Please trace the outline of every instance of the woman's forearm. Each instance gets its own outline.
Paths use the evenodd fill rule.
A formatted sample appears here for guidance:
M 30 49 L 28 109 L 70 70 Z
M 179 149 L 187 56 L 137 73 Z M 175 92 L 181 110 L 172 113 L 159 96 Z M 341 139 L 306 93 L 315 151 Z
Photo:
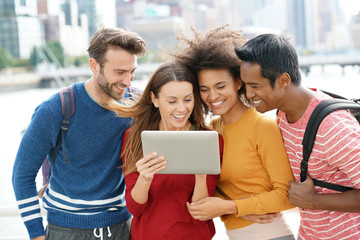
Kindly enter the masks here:
M 140 204 L 144 204 L 147 200 L 148 199 L 148 195 L 151 184 L 152 181 L 149 181 L 145 179 L 140 175 L 135 184 L 131 192 L 132 197 L 134 200 L 135 201 Z
M 207 175 L 205 174 L 196 174 L 195 177 L 195 183 L 194 190 L 192 198 L 192 202 L 198 201 L 198 200 L 209 196 L 207 187 L 207 183 L 206 181 Z

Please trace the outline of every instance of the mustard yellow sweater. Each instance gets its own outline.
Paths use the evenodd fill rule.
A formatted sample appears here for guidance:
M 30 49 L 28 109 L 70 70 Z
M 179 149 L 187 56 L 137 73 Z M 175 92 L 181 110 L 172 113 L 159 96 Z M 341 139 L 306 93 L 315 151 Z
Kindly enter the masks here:
M 216 196 L 226 199 L 231 199 L 235 200 L 238 210 L 238 215 L 225 215 L 220 218 L 225 223 L 225 227 L 230 230 L 244 227 L 254 223 L 241 218 L 241 216 L 252 214 L 262 214 L 274 212 L 279 212 L 294 207 L 289 203 L 287 191 L 288 187 L 288 182 L 294 179 L 287 156 L 280 131 L 274 120 L 267 116 L 259 113 L 251 107 L 238 121 L 230 125 L 223 125 L 221 118 L 213 120 L 210 124 L 223 136 L 224 142 L 224 148 L 221 172 L 217 187 L 218 189 Z

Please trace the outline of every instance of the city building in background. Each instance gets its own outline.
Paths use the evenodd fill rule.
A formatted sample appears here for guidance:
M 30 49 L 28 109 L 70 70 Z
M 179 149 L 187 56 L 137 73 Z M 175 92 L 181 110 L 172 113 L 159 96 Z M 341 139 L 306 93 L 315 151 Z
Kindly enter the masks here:
M 23 0 L 19 1 L 11 0 L 2 0 L 0 3 L 0 47 L 1 47 L 9 51 L 13 57 L 20 58 L 28 58 L 33 47 L 37 45 L 42 45 L 44 42 L 44 33 L 40 19 L 38 18 L 36 1 L 27 1 Z
M 61 9 L 59 13 L 59 40 L 62 45 L 64 49 L 65 54 L 69 56 L 75 56 L 84 55 L 88 46 L 89 33 L 88 22 L 88 18 L 86 14 L 79 14 L 78 5 L 76 0 L 62 0 Z M 47 0 L 52 1 L 54 0 Z
M 220 1 L 210 0 L 107 0 L 106 4 L 99 0 L 0 0 L 0 47 L 9 51 L 14 58 L 28 58 L 33 47 L 43 45 L 49 41 L 59 41 L 62 45 L 67 56 L 77 56 L 86 55 L 86 48 L 92 35 L 100 27 L 122 27 L 138 32 L 147 42 L 150 61 L 162 60 L 161 56 L 168 49 L 174 47 L 177 43 L 176 38 L 181 31 L 186 35 L 191 34 L 191 27 L 202 32 L 227 24 L 234 28 L 243 30 L 245 36 L 249 38 L 265 32 L 288 34 L 293 41 L 300 55 L 305 54 L 335 52 L 339 53 L 348 51 L 352 48 L 360 48 L 360 15 L 352 16 L 351 24 L 346 21 L 346 16 L 340 6 L 340 0 L 224 0 Z M 151 57 L 156 53 L 160 58 Z
M 103 25 L 107 27 L 117 27 L 116 20 L 116 4 L 115 0 L 106 0 L 106 2 L 99 0 L 76 0 L 78 5 L 78 14 L 85 14 L 88 19 L 88 24 L 89 40 L 94 33 L 95 33 L 97 29 Z
M 59 21 L 60 5 L 58 1 L 59 0 L 54 0 L 52 1 L 56 3 L 54 4 L 49 4 L 47 0 L 38 0 L 37 2 L 38 16 L 43 25 L 45 40 L 46 41 L 55 41 L 60 39 L 59 26 Z
M 356 15 L 352 17 L 350 25 L 351 33 L 350 32 L 352 47 L 355 48 L 360 48 L 360 11 L 359 9 L 359 13 Z

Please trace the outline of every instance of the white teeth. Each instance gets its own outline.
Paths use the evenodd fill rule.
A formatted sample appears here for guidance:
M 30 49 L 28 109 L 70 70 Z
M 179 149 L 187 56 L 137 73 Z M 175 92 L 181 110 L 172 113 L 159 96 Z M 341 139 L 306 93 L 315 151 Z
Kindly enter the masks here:
M 124 90 L 125 88 L 120 87 L 116 85 L 114 86 L 121 90 Z
M 257 106 L 263 101 L 261 100 L 252 100 L 252 103 L 256 106 Z
M 211 105 L 216 106 L 217 106 L 223 103 L 225 101 L 223 100 L 218 102 L 212 103 L 211 104 Z
M 178 119 L 181 119 L 185 117 L 187 115 L 185 114 L 181 115 L 177 115 L 173 114 L 174 117 Z

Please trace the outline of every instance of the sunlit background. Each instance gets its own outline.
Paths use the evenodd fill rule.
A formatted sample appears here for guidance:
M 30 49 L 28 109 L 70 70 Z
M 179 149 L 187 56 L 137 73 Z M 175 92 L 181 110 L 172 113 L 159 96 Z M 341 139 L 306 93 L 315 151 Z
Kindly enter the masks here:
M 11 183 L 11 172 L 17 149 L 23 133 L 30 121 L 32 113 L 37 105 L 64 86 L 88 79 L 91 75 L 88 65 L 87 49 L 90 38 L 99 27 L 120 27 L 135 31 L 144 38 L 147 44 L 147 54 L 139 60 L 139 65 L 133 85 L 140 88 L 144 87 L 150 75 L 157 66 L 168 59 L 168 51 L 177 47 L 176 37 L 181 32 L 190 37 L 191 27 L 203 33 L 208 30 L 228 24 L 231 28 L 243 30 L 244 36 L 250 38 L 262 33 L 286 34 L 297 49 L 304 85 L 311 87 L 316 87 L 335 92 L 350 98 L 360 97 L 360 0 L 180 0 L 11 0 L 0 0 L 0 226 L 0 240 L 28 239 L 26 230 L 19 216 Z M 284 213 L 292 230 L 296 234 L 299 223 L 297 210 Z M 226 239 L 223 224 L 215 218 L 217 233 L 214 238 L 219 240 Z M 36 183 L 40 186 L 42 180 L 38 178 Z
M 201 32 L 227 24 L 233 28 L 243 30 L 246 37 L 250 38 L 261 33 L 282 33 L 287 34 L 294 44 L 300 56 L 359 54 L 360 42 L 360 1 L 356 0 L 225 0 L 218 1 L 210 0 L 79 0 L 0 0 L 0 86 L 15 84 L 17 78 L 9 79 L 11 75 L 24 72 L 33 72 L 38 74 L 24 77 L 19 84 L 24 84 L 28 78 L 42 80 L 44 84 L 51 79 L 59 84 L 67 80 L 57 80 L 48 72 L 61 68 L 80 67 L 87 64 L 88 59 L 86 50 L 90 39 L 94 32 L 100 27 L 121 27 L 138 32 L 147 42 L 147 54 L 140 59 L 140 63 L 155 64 L 164 61 L 168 58 L 167 50 L 175 47 L 178 42 L 175 38 L 181 30 L 185 35 L 190 34 L 190 26 Z M 67 75 L 72 79 L 90 75 L 89 71 L 70 73 L 64 70 L 62 75 Z M 136 79 L 144 78 L 141 71 Z M 156 65 L 147 67 L 151 70 Z

